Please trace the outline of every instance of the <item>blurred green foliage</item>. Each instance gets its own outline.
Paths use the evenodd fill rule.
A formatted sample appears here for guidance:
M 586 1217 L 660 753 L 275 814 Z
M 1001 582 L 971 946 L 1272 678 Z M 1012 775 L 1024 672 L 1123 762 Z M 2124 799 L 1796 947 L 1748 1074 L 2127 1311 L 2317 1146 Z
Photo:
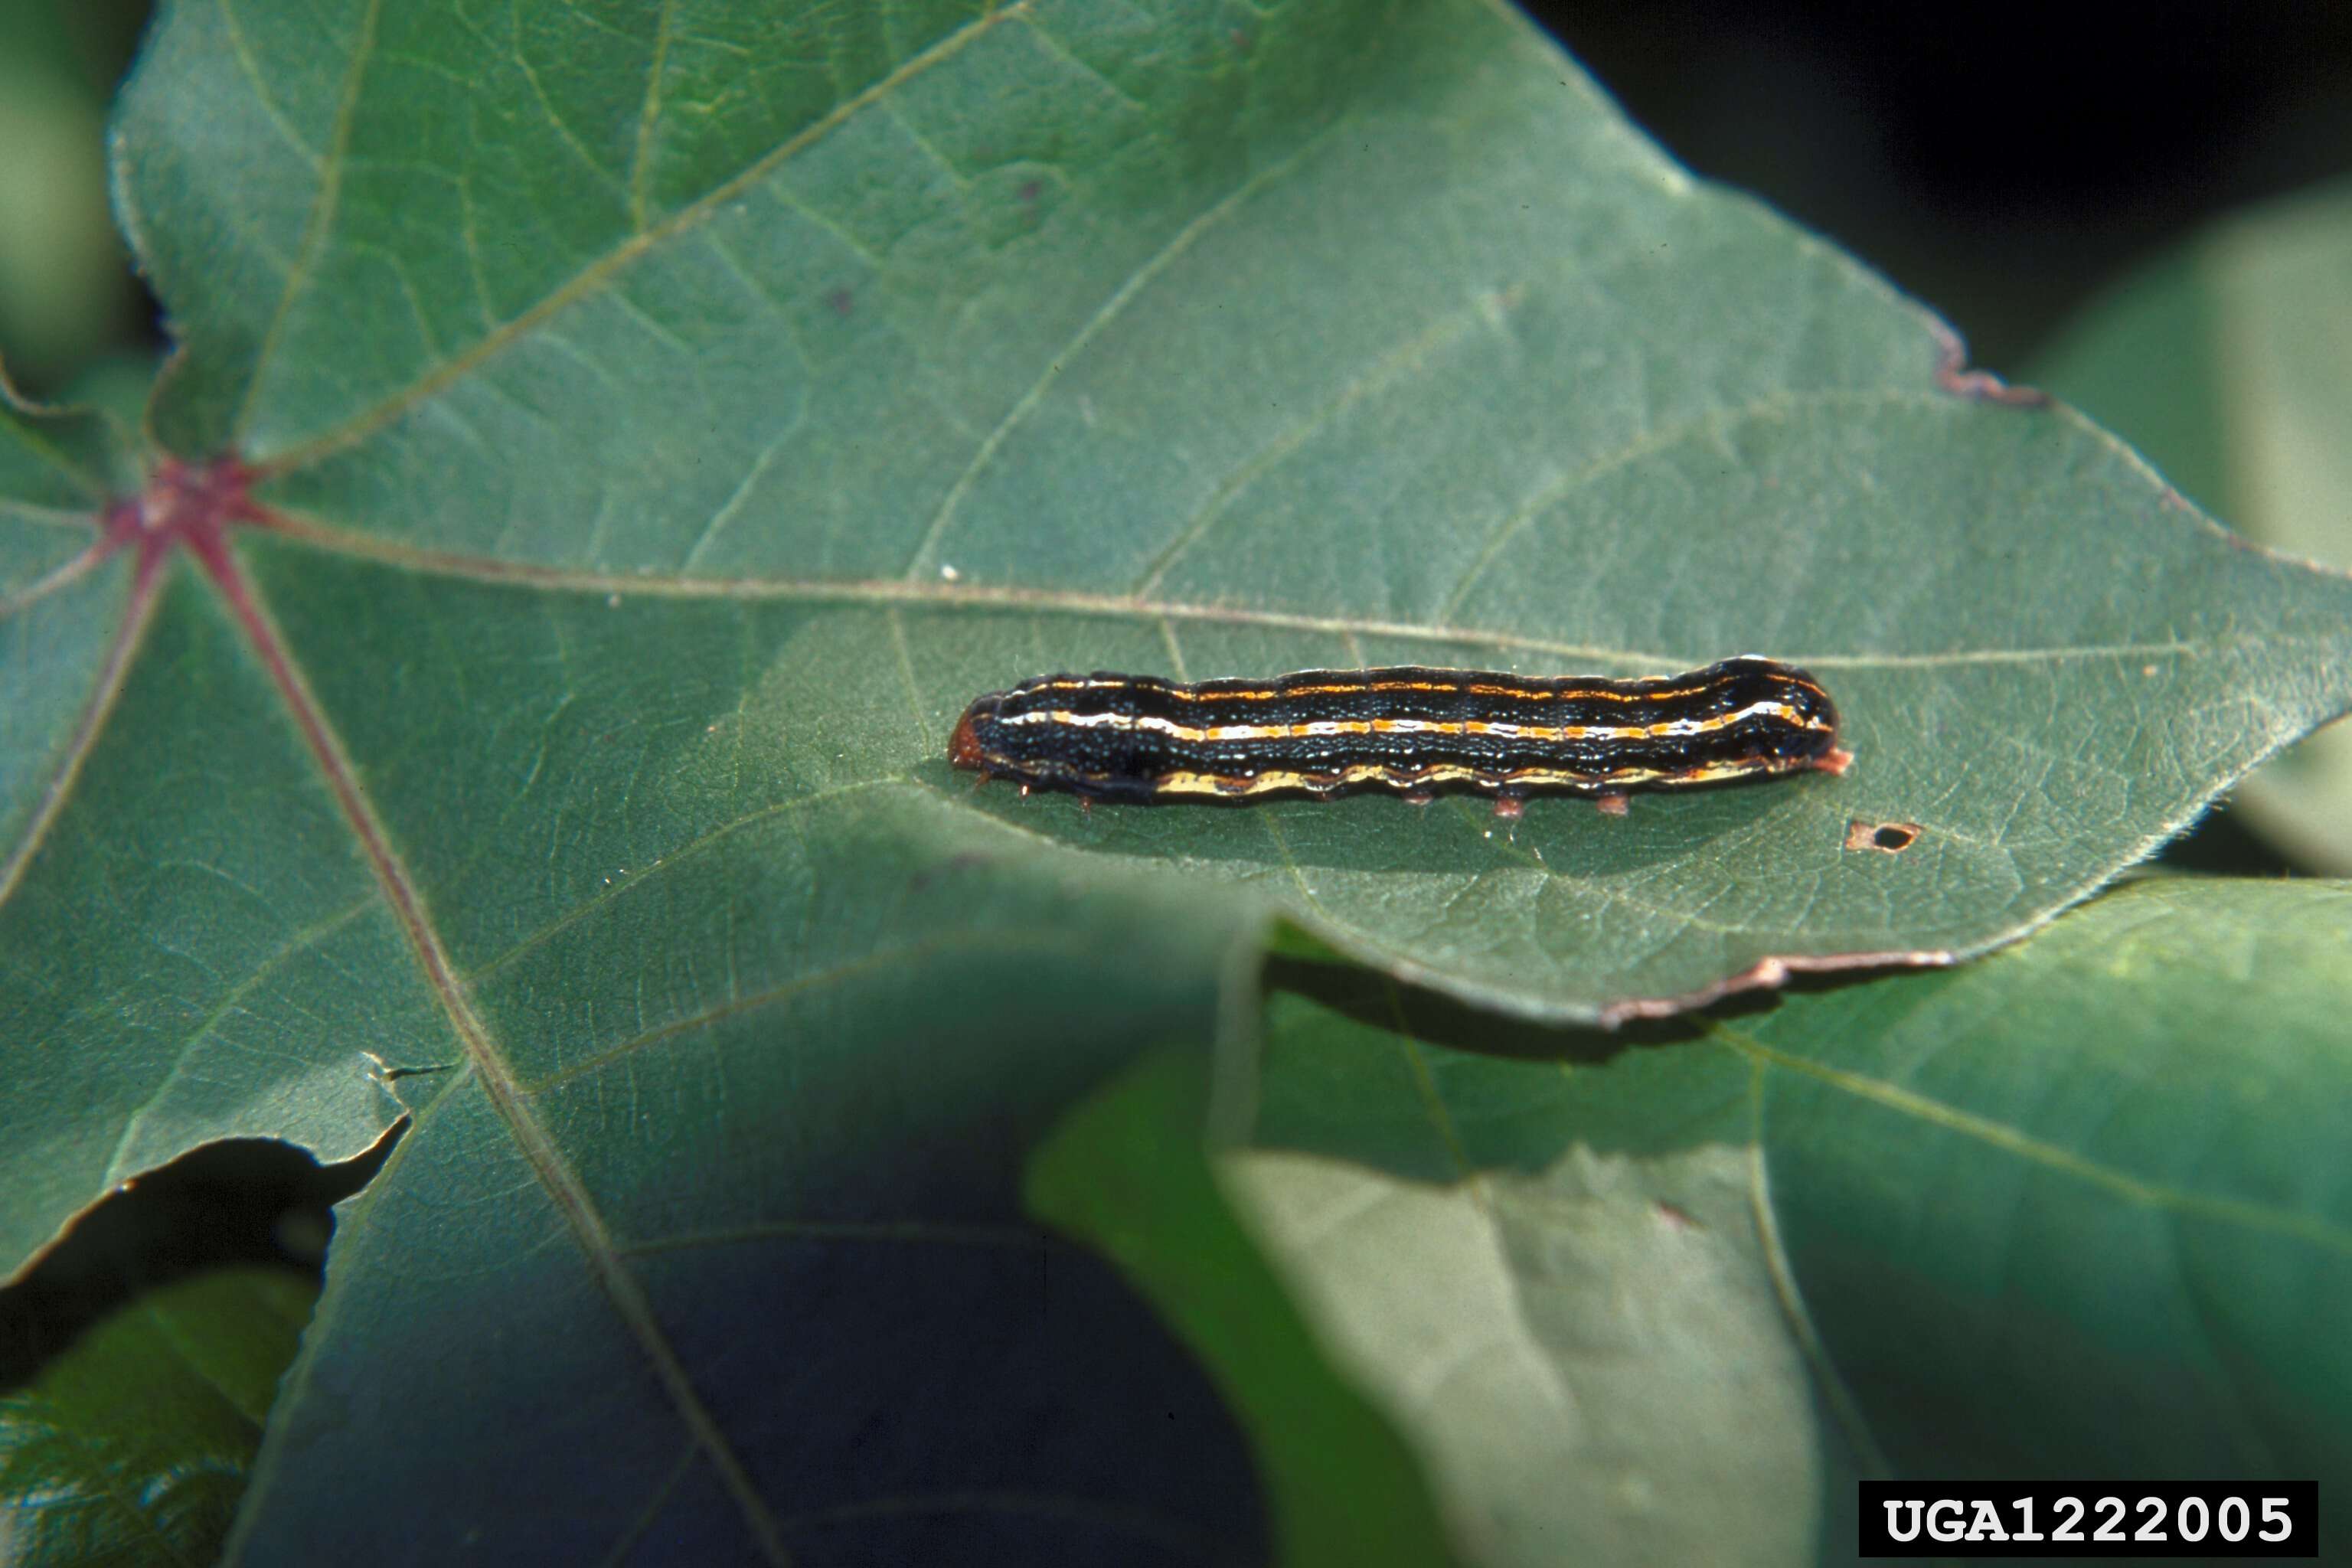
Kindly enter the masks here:
M 92 359 L 120 351 L 139 338 L 144 307 L 108 209 L 103 123 L 116 82 L 128 64 L 150 7 L 145 0 L 0 0 L 0 363 L 15 384 L 37 394 L 52 393 Z

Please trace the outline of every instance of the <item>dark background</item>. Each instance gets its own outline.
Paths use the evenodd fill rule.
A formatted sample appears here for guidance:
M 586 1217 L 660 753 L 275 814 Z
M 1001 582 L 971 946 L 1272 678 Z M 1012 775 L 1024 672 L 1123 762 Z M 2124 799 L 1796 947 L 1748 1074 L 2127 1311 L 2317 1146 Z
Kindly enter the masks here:
M 1911 7 L 1859 3 L 1792 5 L 1738 0 L 1599 0 L 1528 7 L 1655 139 L 1696 173 L 1746 189 L 1877 268 L 1960 329 L 1977 363 L 2015 376 L 2067 316 L 2124 271 L 2226 211 L 2352 170 L 2352 5 L 2187 4 Z M 55 395 L 108 355 L 152 355 L 163 343 L 152 301 L 136 286 L 106 225 L 100 144 L 105 106 L 134 50 L 148 10 L 144 0 L 0 0 L 0 360 L 26 390 Z M 364 1179 L 359 1164 L 320 1173 L 296 1152 L 270 1144 L 231 1173 L 196 1161 L 92 1212 L 76 1241 L 0 1300 L 0 1382 L 21 1374 L 107 1305 L 146 1283 L 228 1258 L 268 1258 L 314 1271 L 325 1249 L 328 1205 Z M 2165 855 L 2177 863 L 2246 874 L 2289 868 L 2221 811 Z M 11 271 L 11 247 L 55 255 L 52 298 Z
M 1748 190 L 1874 266 L 1957 325 L 1980 364 L 2013 373 L 2074 309 L 2121 271 L 2221 213 L 2352 169 L 2352 5 L 2194 3 L 1909 5 L 1849 3 L 1802 5 L 1725 0 L 1557 1 L 1528 6 L 1651 134 L 1696 172 Z

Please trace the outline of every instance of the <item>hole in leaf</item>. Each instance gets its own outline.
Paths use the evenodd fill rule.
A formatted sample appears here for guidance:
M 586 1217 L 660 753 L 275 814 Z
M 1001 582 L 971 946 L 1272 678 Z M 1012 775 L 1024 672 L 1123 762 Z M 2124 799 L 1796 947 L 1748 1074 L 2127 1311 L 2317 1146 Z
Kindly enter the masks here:
M 241 1266 L 275 1266 L 320 1278 L 333 1229 L 332 1205 L 358 1192 L 373 1178 L 408 1126 L 404 1117 L 368 1149 L 346 1161 L 322 1166 L 306 1149 L 277 1140 L 247 1138 L 215 1141 L 126 1182 L 77 1215 L 16 1281 L 0 1289 L 0 1390 L 21 1387 L 97 1322 L 148 1290 L 202 1272 Z
M 1844 846 L 1849 850 L 1898 854 L 1906 849 L 1918 838 L 1923 831 L 1921 825 L 1910 822 L 1872 823 L 1855 818 L 1850 822 Z

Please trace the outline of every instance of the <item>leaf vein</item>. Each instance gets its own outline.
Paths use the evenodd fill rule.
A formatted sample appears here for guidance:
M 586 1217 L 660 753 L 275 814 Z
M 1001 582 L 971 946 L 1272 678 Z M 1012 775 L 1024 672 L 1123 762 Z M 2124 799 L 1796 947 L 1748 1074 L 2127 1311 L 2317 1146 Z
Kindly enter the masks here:
M 967 465 L 948 488 L 934 516 L 912 554 L 905 577 L 911 582 L 919 579 L 934 561 L 940 542 L 981 473 L 990 466 L 1005 441 L 1052 389 L 1068 366 L 1148 288 L 1178 261 L 1205 235 L 1262 192 L 1304 165 L 1346 121 L 1337 117 L 1295 150 L 1244 178 L 1226 195 L 1197 214 L 1115 289 L 1061 348 L 1049 357 L 1043 370 L 984 438 Z
M 1714 1026 L 1717 1037 L 1742 1054 L 1951 1132 L 2000 1150 L 2147 1207 L 2294 1238 L 2329 1251 L 2352 1255 L 2352 1232 L 2324 1219 L 2242 1200 L 2213 1197 L 2135 1176 L 2015 1129 L 1895 1084 L 1784 1052 L 1720 1021 Z
M 1159 602 L 1083 591 L 908 579 L 707 578 L 583 571 L 422 548 L 274 510 L 274 531 L 319 548 L 462 580 L 511 584 L 600 596 L 618 592 L 680 599 L 923 605 L 942 609 L 1024 609 L 1095 617 L 1161 616 L 1179 621 L 1441 643 L 1580 660 L 1637 671 L 1664 672 L 1687 669 L 1706 657 L 1696 649 L 1649 650 L 1495 630 L 1222 604 Z M 1893 669 L 2045 664 L 2070 660 L 2200 657 L 2241 648 L 2335 647 L 2327 637 L 2239 631 L 2227 637 L 2129 643 L 1948 649 L 1913 653 L 1781 651 L 1775 657 L 1812 668 Z
M 266 477 L 303 467 L 359 442 L 426 402 L 506 350 L 530 330 L 595 290 L 663 240 L 709 216 L 866 107 L 885 99 L 905 82 L 950 59 L 1000 21 L 1025 11 L 1034 0 L 1014 0 L 1012 5 L 981 17 L 949 35 L 855 96 L 844 101 L 738 174 L 617 246 L 468 349 L 433 365 L 399 391 L 343 422 L 257 465 L 257 476 Z
M 256 348 L 243 397 L 232 423 L 233 445 L 245 446 L 244 434 L 251 420 L 266 368 L 271 363 L 306 281 L 318 262 L 339 205 L 342 174 L 361 89 L 373 49 L 383 0 L 367 0 L 330 135 L 328 151 L 316 161 L 320 177 L 301 240 L 286 270 L 278 300 Z
M 648 63 L 629 185 L 630 212 L 633 230 L 641 232 L 646 228 L 651 162 L 661 115 L 663 76 L 675 20 L 677 0 L 663 0 L 656 18 L 654 46 Z
M 142 563 L 133 584 L 130 602 L 78 721 L 16 845 L 0 865 L 0 906 L 5 906 L 61 811 L 126 682 L 134 654 L 142 641 L 156 603 L 161 574 L 151 563 Z
M 622 1263 L 603 1215 L 584 1182 L 530 1106 L 499 1043 L 477 1012 L 465 982 L 457 973 L 422 895 L 363 789 L 352 759 L 291 659 L 289 647 L 233 554 L 224 552 L 204 558 L 216 587 L 272 680 L 374 874 L 381 895 L 408 936 L 413 954 L 457 1036 L 491 1107 L 515 1141 L 524 1163 L 562 1217 L 601 1293 L 645 1356 L 676 1415 L 705 1450 L 766 1560 L 779 1565 L 790 1563 L 770 1510 L 664 1332 L 641 1282 Z

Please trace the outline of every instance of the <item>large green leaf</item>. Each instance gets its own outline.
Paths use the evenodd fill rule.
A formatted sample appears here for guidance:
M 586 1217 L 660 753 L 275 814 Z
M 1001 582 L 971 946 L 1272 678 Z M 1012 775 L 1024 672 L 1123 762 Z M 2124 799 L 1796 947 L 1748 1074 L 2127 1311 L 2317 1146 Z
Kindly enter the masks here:
M 189 342 L 158 423 L 190 452 L 236 445 L 281 523 L 328 551 L 572 596 L 768 602 L 820 610 L 866 657 L 799 726 L 823 751 L 786 760 L 814 781 L 946 783 L 944 731 L 971 695 L 1047 668 L 1130 667 L 1199 675 L 1397 660 L 1653 671 L 1752 649 L 1811 663 L 1842 701 L 1859 763 L 1851 776 L 1651 803 L 1625 825 L 1556 801 L 1506 837 L 1465 801 L 1417 816 L 1391 800 L 1091 815 L 997 792 L 974 809 L 1109 858 L 1182 869 L 1286 912 L 1348 951 L 1515 1007 L 1577 1016 L 1874 954 L 1930 961 L 2015 936 L 2139 856 L 2260 756 L 2347 705 L 2352 585 L 2234 548 L 2111 443 L 2068 416 L 1964 397 L 1931 319 L 1756 207 L 1693 187 L 1517 19 L 1484 5 L 1331 1 L 1262 18 L 1204 3 L 1145 15 L 1058 0 L 994 7 L 518 8 L 493 47 L 446 14 L 346 5 L 284 27 L 200 5 L 173 8 L 121 124 L 126 212 Z M 1898 858 L 1846 850 L 1852 820 L 1921 823 L 1924 841 Z
M 2034 379 L 2075 402 L 2133 442 L 2189 496 L 2221 512 L 2239 532 L 2283 552 L 2342 567 L 2352 563 L 2352 188 L 2336 184 L 2231 217 L 2136 272 L 2086 309 L 2038 360 Z M 2336 874 L 2352 871 L 2352 731 L 2340 726 L 2311 738 L 2248 780 L 2238 796 L 2259 827 L 2304 861 Z
M 1966 396 L 1930 321 L 1840 257 L 1675 171 L 1517 16 L 1486 5 L 1325 0 L 1279 12 L 1204 4 L 418 5 L 189 0 L 168 5 L 116 123 L 119 209 L 184 340 L 150 414 L 165 447 L 136 509 L 81 503 L 121 550 L 7 605 L 39 754 L 0 782 L 15 880 L 0 918 L 0 1216 L 12 1268 L 108 1184 L 209 1138 L 264 1131 L 346 1157 L 406 1109 L 415 1126 L 341 1230 L 320 1312 L 272 1420 L 236 1548 L 251 1562 L 381 1555 L 1167 1559 L 1247 1554 L 1263 1531 L 1241 1436 L 1206 1380 L 1103 1265 L 1047 1237 L 1020 1206 L 1034 1135 L 1146 1046 L 1238 1040 L 1228 1012 L 1270 914 L 1465 994 L 1573 1017 L 1875 954 L 1930 960 L 2014 936 L 2110 875 L 2263 754 L 2347 703 L 2352 584 L 2237 548 L 2078 420 Z M 951 715 L 976 690 L 1055 665 L 1246 671 L 1390 658 L 1648 669 L 1747 648 L 1813 662 L 1848 710 L 1853 773 L 1641 805 L 1627 823 L 1547 802 L 1508 836 L 1459 803 L 1116 812 L 965 790 L 940 755 Z M 355 1476 L 375 1495 L 426 1499 L 390 1540 L 352 1509 Z M 1919 824 L 1906 852 L 1847 848 L 1852 822 Z
M 1222 1167 L 1230 1199 L 1297 1291 L 1338 1368 L 1359 1382 L 1424 1458 L 1465 1557 L 1481 1563 L 1851 1561 L 1854 1468 L 1909 1477 L 2318 1476 L 2324 1496 L 2352 1484 L 2352 1368 L 2340 1313 L 2352 1271 L 2352 887 L 2135 880 L 2016 949 L 1955 973 L 1837 989 L 1635 1039 L 1500 1023 L 1356 971 L 1297 969 L 1270 1001 L 1260 1110 Z M 1206 1266 L 1176 1250 L 1130 1259 L 1132 1273 L 1179 1312 Z M 1226 1342 L 1249 1342 L 1248 1321 L 1225 1325 Z

